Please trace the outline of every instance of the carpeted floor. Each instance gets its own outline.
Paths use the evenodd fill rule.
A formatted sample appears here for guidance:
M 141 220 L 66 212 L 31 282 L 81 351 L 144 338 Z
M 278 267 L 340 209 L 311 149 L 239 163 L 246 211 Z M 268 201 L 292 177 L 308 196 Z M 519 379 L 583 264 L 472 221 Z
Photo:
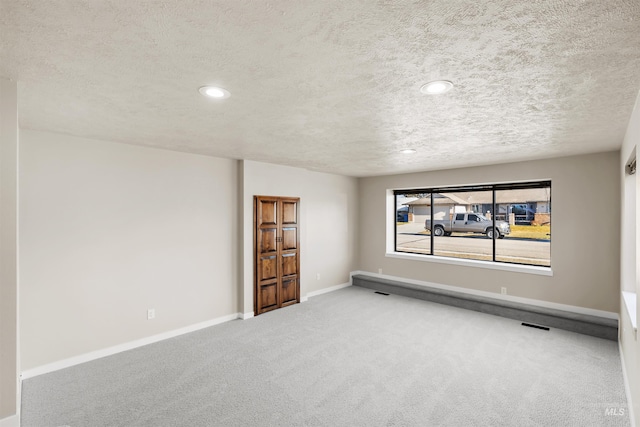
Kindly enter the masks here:
M 351 287 L 312 298 L 307 302 L 245 320 L 235 321 L 67 369 L 29 379 L 23 383 L 22 426 L 27 426 L 276 426 L 628 426 L 629 420 L 617 342 L 557 330 L 545 331 L 522 326 L 517 321 L 394 295 L 382 296 L 364 288 Z

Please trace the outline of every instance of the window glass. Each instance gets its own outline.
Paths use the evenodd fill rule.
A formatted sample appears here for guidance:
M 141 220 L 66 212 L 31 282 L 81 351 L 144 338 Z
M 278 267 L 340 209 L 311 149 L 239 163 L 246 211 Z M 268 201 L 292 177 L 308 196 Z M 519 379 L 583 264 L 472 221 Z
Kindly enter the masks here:
M 551 267 L 551 181 L 507 184 L 489 184 L 451 188 L 404 190 L 395 192 L 395 251 L 399 252 L 477 260 Z
M 493 246 L 492 239 L 487 237 L 487 230 L 492 230 L 492 221 L 486 219 L 482 220 L 479 209 L 485 203 L 491 205 L 493 196 L 491 191 L 475 191 L 471 192 L 441 192 L 437 193 L 440 197 L 434 203 L 434 215 L 436 219 L 432 233 L 434 240 L 434 255 L 458 258 L 493 261 Z M 437 227 L 441 227 L 441 234 Z
M 496 191 L 496 205 L 498 213 L 495 218 L 509 224 L 511 232 L 506 238 L 496 242 L 496 261 L 546 266 L 550 266 L 551 230 L 551 195 L 550 186 L 541 188 L 505 190 Z
M 415 253 L 422 254 L 431 254 L 431 237 L 429 232 L 425 230 L 425 220 L 430 216 L 430 200 L 431 198 L 429 193 L 415 193 L 417 194 L 396 195 L 396 231 L 395 235 L 396 243 L 395 247 L 397 252 Z

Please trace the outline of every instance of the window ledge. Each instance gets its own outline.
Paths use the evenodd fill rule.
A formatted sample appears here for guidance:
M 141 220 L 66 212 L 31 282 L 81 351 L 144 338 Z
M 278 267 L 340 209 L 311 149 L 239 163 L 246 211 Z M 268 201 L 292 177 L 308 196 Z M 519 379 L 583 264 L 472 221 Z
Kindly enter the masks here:
M 547 276 L 553 276 L 553 270 L 549 267 L 535 266 L 500 263 L 486 261 L 463 259 L 439 256 L 428 256 L 416 254 L 397 252 L 386 252 L 385 257 L 394 258 L 439 263 L 464 266 L 470 267 L 474 267 L 523 273 Z
M 625 305 L 631 321 L 632 326 L 634 329 L 634 331 L 637 331 L 637 297 L 636 293 L 626 291 L 622 291 L 622 294 Z

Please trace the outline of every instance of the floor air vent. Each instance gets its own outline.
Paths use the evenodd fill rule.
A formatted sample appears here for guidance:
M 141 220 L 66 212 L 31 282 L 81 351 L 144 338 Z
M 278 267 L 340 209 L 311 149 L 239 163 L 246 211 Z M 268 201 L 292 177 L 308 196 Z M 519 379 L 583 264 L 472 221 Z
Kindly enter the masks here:
M 387 296 L 390 294 L 386 293 L 380 292 L 379 291 L 375 291 L 376 294 L 385 295 L 383 296 Z
M 522 325 L 523 326 L 539 329 L 549 331 L 550 329 L 550 328 L 542 326 L 523 322 Z

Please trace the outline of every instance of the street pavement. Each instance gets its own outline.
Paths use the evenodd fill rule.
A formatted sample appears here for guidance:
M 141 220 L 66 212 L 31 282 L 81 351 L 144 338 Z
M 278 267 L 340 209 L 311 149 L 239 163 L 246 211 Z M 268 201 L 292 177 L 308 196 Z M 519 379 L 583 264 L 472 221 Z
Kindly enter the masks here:
M 471 234 L 455 233 L 451 236 L 434 237 L 434 255 L 476 259 L 492 260 L 492 240 L 481 234 Z M 496 259 L 500 261 L 539 265 L 550 265 L 550 241 L 542 241 L 529 239 L 507 238 L 496 240 Z M 427 234 L 417 234 L 425 231 L 422 224 L 408 223 L 397 226 L 397 251 L 403 251 L 421 253 L 429 253 L 431 236 Z

